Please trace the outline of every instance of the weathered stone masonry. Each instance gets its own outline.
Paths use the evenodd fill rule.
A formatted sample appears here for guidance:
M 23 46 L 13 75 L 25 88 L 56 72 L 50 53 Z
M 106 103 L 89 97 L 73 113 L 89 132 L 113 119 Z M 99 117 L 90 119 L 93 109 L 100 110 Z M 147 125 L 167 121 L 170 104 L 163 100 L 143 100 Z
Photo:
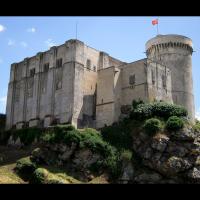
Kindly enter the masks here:
M 11 64 L 10 80 L 8 88 L 7 107 L 6 113 L 7 117 L 6 126 L 8 130 L 13 127 L 20 128 L 28 126 L 31 127 L 35 126 L 46 127 L 53 123 L 71 123 L 78 127 L 94 127 L 99 128 L 117 121 L 123 116 L 122 107 L 131 105 L 133 99 L 141 99 L 147 102 L 157 100 L 162 100 L 183 105 L 188 109 L 191 119 L 194 120 L 194 109 L 191 62 L 192 47 L 192 43 L 190 39 L 182 36 L 174 35 L 158 36 L 147 42 L 146 46 L 147 58 L 131 63 L 126 63 L 109 56 L 106 52 L 101 52 L 86 45 L 82 42 L 77 40 L 69 40 L 65 44 L 52 48 L 45 52 L 40 52 L 36 56 L 24 59 L 24 61 L 17 63 Z

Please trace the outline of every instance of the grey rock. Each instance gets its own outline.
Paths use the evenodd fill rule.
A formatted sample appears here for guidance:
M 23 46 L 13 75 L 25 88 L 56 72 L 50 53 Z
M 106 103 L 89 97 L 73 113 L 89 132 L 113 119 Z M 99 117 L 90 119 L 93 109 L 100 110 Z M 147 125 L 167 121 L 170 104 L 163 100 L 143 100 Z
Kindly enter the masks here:
M 169 139 L 167 136 L 163 135 L 159 134 L 161 135 L 157 135 L 159 136 L 153 138 L 152 140 L 151 147 L 156 150 L 162 152 L 166 149 Z
M 190 168 L 191 168 L 192 165 L 187 160 L 173 156 L 171 157 L 170 157 L 166 163 L 166 167 L 168 172 L 174 174 L 185 171 L 186 170 Z
M 121 182 L 126 183 L 127 183 L 133 179 L 134 171 L 134 170 L 133 166 L 131 162 L 130 162 L 124 166 L 122 170 L 122 174 L 120 178 L 119 178 Z
M 134 181 L 141 184 L 146 184 L 144 183 L 153 184 L 158 183 L 162 180 L 162 176 L 160 174 L 152 172 L 153 173 L 147 173 L 143 172 L 145 173 L 140 174 L 134 178 Z
M 191 130 L 193 129 L 186 128 L 183 128 L 182 130 L 175 132 L 171 133 L 172 138 L 176 140 L 183 141 L 194 141 L 196 137 L 195 133 Z
M 187 176 L 190 180 L 192 182 L 200 183 L 200 170 L 197 168 L 195 167 L 189 171 L 187 175 Z

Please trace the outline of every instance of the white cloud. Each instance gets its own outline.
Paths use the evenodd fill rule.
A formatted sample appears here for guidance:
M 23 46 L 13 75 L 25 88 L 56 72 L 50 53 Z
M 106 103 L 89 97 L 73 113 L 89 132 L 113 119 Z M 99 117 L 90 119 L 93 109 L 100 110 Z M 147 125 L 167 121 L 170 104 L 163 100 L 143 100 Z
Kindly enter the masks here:
M 6 105 L 7 100 L 7 96 L 2 97 L 0 98 L 0 102 L 2 105 Z
M 45 43 L 49 48 L 56 45 L 56 43 L 50 38 L 46 40 Z
M 0 107 L 2 111 L 5 111 L 6 107 L 7 100 L 7 96 L 3 96 L 5 97 L 1 97 L 0 100 Z
M 25 42 L 23 41 L 19 43 L 21 44 L 20 45 L 24 47 L 25 48 L 29 45 Z
M 10 46 L 14 46 L 15 45 L 15 41 L 11 39 L 8 40 L 8 45 Z
M 28 27 L 27 32 L 34 33 L 36 32 L 36 28 L 32 27 L 33 28 L 29 28 Z
M 6 30 L 6 27 L 0 24 L 0 32 L 2 32 Z
M 196 112 L 195 116 L 199 121 L 200 119 L 200 107 Z
M 0 64 L 4 62 L 3 61 L 0 57 Z

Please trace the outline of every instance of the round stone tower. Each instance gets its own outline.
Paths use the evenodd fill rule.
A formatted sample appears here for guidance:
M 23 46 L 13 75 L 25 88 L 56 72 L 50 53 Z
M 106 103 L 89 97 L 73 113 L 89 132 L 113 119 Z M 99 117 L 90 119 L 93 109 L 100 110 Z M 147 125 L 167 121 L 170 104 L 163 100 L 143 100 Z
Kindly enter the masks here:
M 161 63 L 167 67 L 171 70 L 172 86 L 172 94 L 173 102 L 183 106 L 187 109 L 189 114 L 190 120 L 194 122 L 195 116 L 194 100 L 193 91 L 192 65 L 192 52 L 193 54 L 192 40 L 187 37 L 179 35 L 168 35 L 158 35 L 146 42 L 146 52 L 147 58 L 157 62 Z

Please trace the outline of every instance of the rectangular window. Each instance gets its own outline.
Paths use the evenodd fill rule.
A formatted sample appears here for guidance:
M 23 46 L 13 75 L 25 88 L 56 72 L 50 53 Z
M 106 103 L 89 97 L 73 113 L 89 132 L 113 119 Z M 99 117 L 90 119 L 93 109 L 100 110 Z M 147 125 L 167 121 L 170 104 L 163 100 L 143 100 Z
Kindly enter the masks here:
M 155 74 L 153 70 L 151 70 L 152 82 L 153 86 L 155 83 Z
M 135 83 L 135 73 L 133 76 L 132 74 L 129 78 L 129 83 L 130 85 L 134 85 Z
M 164 75 L 162 75 L 162 80 L 163 88 L 166 88 L 166 76 Z
M 90 70 L 91 68 L 91 60 L 89 59 L 87 59 L 86 68 Z
M 56 61 L 56 66 L 57 68 L 62 67 L 62 58 L 58 59 Z
M 35 74 L 35 68 L 31 69 L 30 70 L 30 77 L 33 77 Z
M 48 72 L 49 68 L 49 63 L 45 63 L 43 69 L 44 72 Z

